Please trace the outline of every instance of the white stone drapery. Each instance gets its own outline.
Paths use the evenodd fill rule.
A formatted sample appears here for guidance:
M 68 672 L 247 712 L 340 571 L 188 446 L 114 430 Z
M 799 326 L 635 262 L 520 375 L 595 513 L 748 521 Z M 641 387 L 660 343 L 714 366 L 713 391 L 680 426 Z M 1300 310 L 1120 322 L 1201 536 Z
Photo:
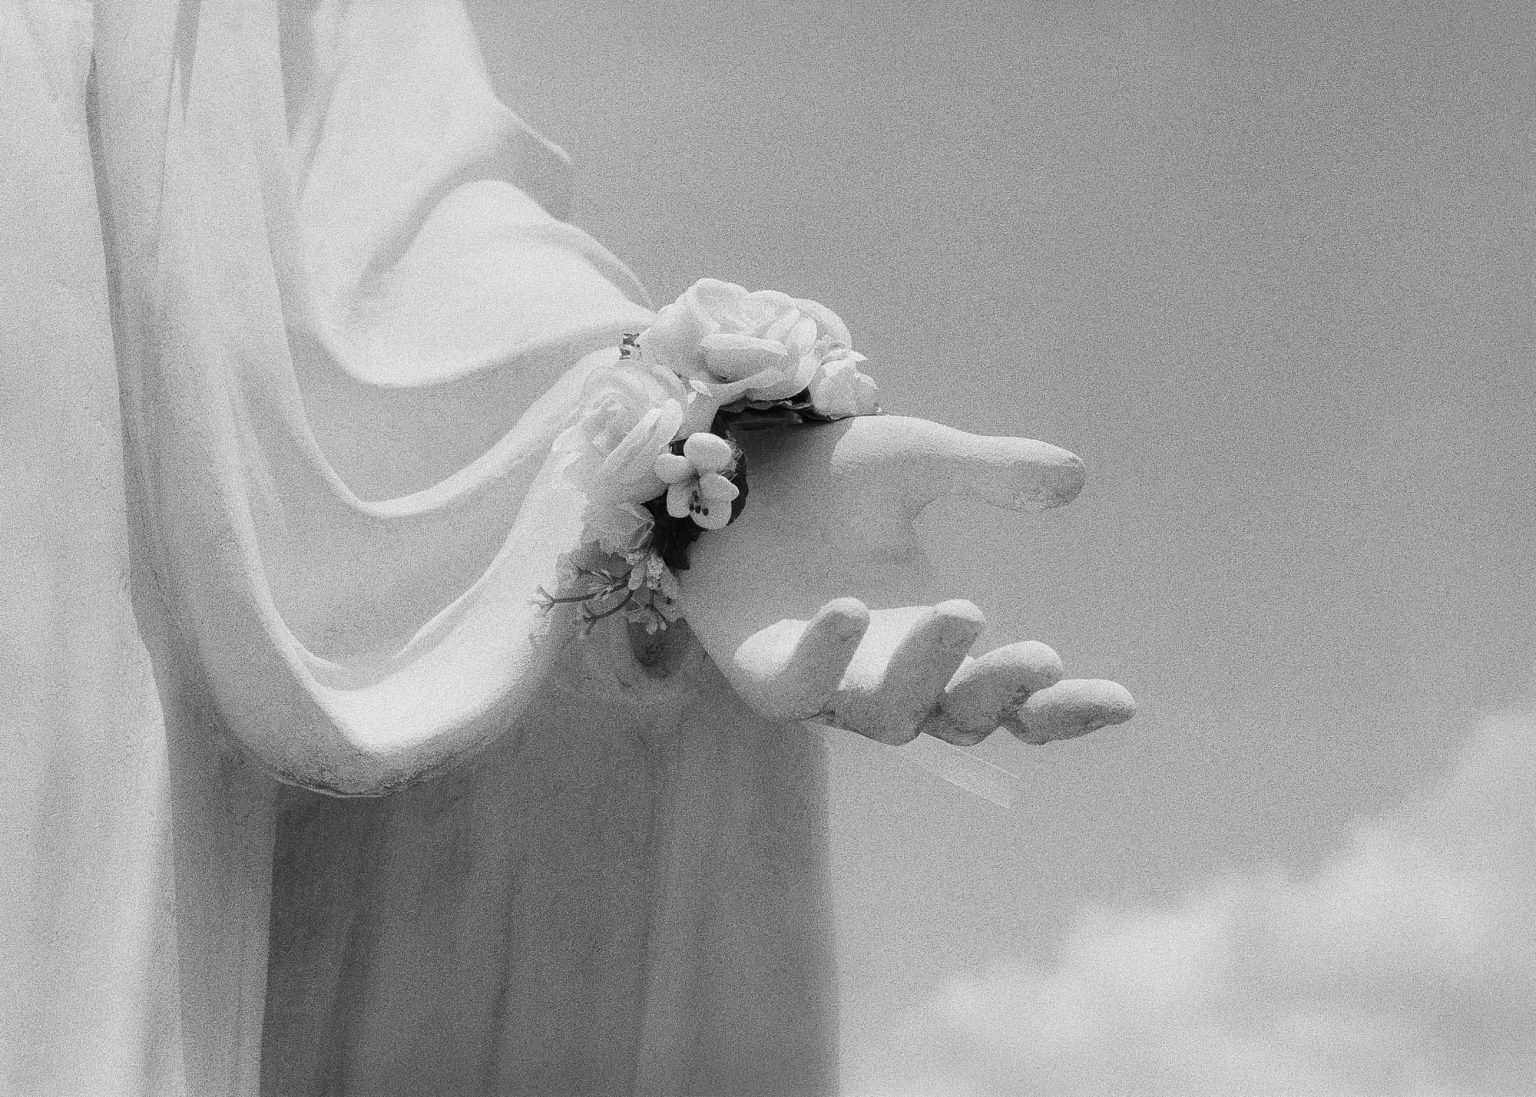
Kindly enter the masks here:
M 820 754 L 805 731 L 750 715 L 702 659 L 658 682 L 612 646 L 597 660 L 542 623 L 531 598 L 576 533 L 578 510 L 547 458 L 583 370 L 649 317 L 643 293 L 614 257 L 565 221 L 566 162 L 491 94 L 465 15 L 453 2 L 295 3 L 243 0 L 0 0 L 0 117 L 11 166 L 1 173 L 4 396 L 0 544 L 6 780 L 0 811 L 7 883 L 0 909 L 0 1088 L 22 1094 L 130 1095 L 821 1092 L 831 1083 Z M 392 796 L 351 802 L 283 788 L 271 774 L 317 789 Z M 479 750 L 475 761 L 402 793 L 395 790 Z

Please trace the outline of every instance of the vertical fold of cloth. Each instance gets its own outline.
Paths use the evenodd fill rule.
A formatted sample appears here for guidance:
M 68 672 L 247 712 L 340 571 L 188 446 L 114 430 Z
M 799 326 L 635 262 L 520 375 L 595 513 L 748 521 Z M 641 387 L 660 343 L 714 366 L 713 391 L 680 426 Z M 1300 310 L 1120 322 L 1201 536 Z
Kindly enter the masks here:
M 264 1004 L 276 777 L 338 794 L 380 794 L 429 775 L 514 728 L 554 648 L 533 597 L 578 534 L 579 503 L 556 478 L 548 447 L 568 417 L 583 371 L 650 315 L 635 280 L 603 248 L 553 215 L 568 207 L 566 159 L 495 100 L 462 11 L 454 4 L 249 3 L 244 0 L 107 0 L 84 12 L 95 39 L 89 156 L 78 178 L 99 193 L 121 410 L 138 629 L 153 660 L 163 718 L 160 764 L 170 769 L 163 813 L 174 831 L 176 916 L 187 1088 L 202 1095 L 254 1093 Z M 85 64 L 68 71 L 83 115 Z
M 181 1072 L 168 769 L 157 688 L 132 609 L 118 385 L 86 115 L 93 18 L 89 3 L 0 1 L 0 142 L 6 151 L 0 178 L 0 686 L 0 1092 L 66 1097 L 107 1094 L 180 1095 Z
M 820 753 L 813 738 L 747 713 L 711 668 L 689 670 L 680 706 L 664 719 L 634 714 L 608 668 L 561 686 L 556 664 L 589 666 L 534 601 L 578 535 L 582 500 L 550 456 L 587 372 L 652 317 L 644 293 L 618 260 L 570 223 L 567 162 L 492 94 L 465 15 L 456 2 L 230 0 L 0 1 L 0 131 L 12 146 L 0 267 L 4 294 L 3 636 L 7 780 L 2 847 L 17 884 L 5 899 L 0 1087 L 28 1093 L 136 1097 L 252 1097 L 260 1089 L 263 1020 L 276 1002 L 289 1033 L 313 995 L 362 986 L 365 998 L 318 1012 L 336 1038 L 313 1055 L 319 1085 L 335 1063 L 390 1086 L 390 1048 L 431 1065 L 429 1010 L 453 1030 L 464 976 L 485 998 L 465 1032 L 487 1065 L 464 1092 L 545 1077 L 559 1087 L 600 1068 L 626 1088 L 663 1089 L 675 1078 L 769 1093 L 790 1069 L 809 1092 L 831 1088 Z M 370 860 L 303 837 L 341 815 Z M 540 1037 L 556 1015 L 582 1021 L 554 1056 Z M 463 904 L 432 907 L 410 882 L 435 879 Z M 511 942 L 481 977 L 464 974 L 494 941 Z M 333 887 L 326 902 L 305 905 L 303 880 Z M 426 954 L 462 965 L 425 972 L 409 958 Z M 424 782 L 477 750 L 488 760 Z
M 130 438 L 156 538 L 148 548 L 178 630 L 205 671 L 214 703 L 242 745 L 284 779 L 343 794 L 387 792 L 484 745 L 525 703 L 548 656 L 534 595 L 578 535 L 577 508 L 553 471 L 548 447 L 570 413 L 575 368 L 649 316 L 633 278 L 595 242 L 544 209 L 533 195 L 559 196 L 565 161 L 494 99 L 461 12 L 451 5 L 261 5 L 222 0 L 186 0 L 159 21 L 171 32 L 146 45 L 112 34 L 98 45 L 103 152 L 123 319 L 119 332 Z M 308 41 L 307 62 L 283 66 L 280 46 Z M 131 22 L 154 24 L 136 3 Z

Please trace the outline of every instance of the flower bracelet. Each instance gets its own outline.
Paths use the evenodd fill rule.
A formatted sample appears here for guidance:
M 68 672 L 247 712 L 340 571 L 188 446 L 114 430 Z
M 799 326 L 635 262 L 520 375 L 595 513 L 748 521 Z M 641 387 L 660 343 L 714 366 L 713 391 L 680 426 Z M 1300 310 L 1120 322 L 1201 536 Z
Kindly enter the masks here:
M 877 385 L 857 367 L 866 358 L 853 350 L 848 328 L 837 315 L 820 304 L 774 291 L 748 292 L 739 285 L 703 278 L 661 311 L 646 331 L 623 336 L 618 363 L 592 371 L 585 383 L 577 421 L 556 439 L 555 452 L 565 463 L 563 475 L 587 496 L 581 549 L 563 556 L 559 592 L 539 591 L 545 608 L 564 603 L 577 604 L 586 626 L 621 612 L 652 634 L 681 617 L 675 571 L 688 569 L 688 548 L 704 531 L 721 529 L 739 516 L 747 498 L 746 462 L 735 431 L 821 423 L 879 412 Z

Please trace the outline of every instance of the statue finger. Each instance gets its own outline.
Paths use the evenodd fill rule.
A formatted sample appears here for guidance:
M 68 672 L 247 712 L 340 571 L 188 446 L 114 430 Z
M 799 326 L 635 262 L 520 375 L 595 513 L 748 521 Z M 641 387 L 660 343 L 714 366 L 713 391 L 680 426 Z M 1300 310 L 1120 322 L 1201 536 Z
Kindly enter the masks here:
M 1108 680 L 1071 679 L 1061 681 L 1029 696 L 1021 706 L 1004 721 L 1004 725 L 1023 742 L 1037 744 L 1080 736 L 1104 727 L 1126 722 L 1135 714 L 1135 700 L 1123 686 Z
M 958 495 L 976 499 L 1010 510 L 1043 509 L 1069 503 L 1080 491 L 1086 478 L 1082 460 L 1071 452 L 1045 442 L 1019 438 L 976 435 L 925 420 L 899 417 L 879 417 L 879 443 L 893 451 L 893 467 L 901 469 L 910 509 L 917 511 L 938 499 Z
M 867 607 L 856 598 L 846 597 L 827 602 L 809 622 L 787 620 L 753 634 L 738 649 L 733 660 L 733 684 L 753 708 L 772 718 L 805 720 L 823 711 L 838 689 L 871 621 Z
M 923 723 L 922 731 L 956 745 L 969 746 L 978 743 L 999 727 L 1029 695 L 1049 687 L 1061 679 L 1063 672 L 1061 660 L 1055 651 L 1043 643 L 1028 641 L 997 648 L 975 659 L 967 659 L 948 685 L 938 707 Z
M 925 718 L 934 710 L 947 686 L 986 624 L 984 616 L 971 602 L 952 600 L 921 609 L 908 623 L 891 614 L 883 623 L 900 622 L 908 625 L 893 637 L 890 631 L 861 646 L 845 679 L 845 687 L 834 699 L 833 721 L 883 743 L 899 745 L 913 740 Z

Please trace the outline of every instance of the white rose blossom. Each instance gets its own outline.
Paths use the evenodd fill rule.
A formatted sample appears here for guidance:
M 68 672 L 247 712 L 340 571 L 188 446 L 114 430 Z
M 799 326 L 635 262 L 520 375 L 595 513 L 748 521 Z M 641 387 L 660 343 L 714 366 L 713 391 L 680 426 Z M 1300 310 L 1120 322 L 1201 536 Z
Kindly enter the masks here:
M 875 414 L 879 409 L 879 394 L 875 381 L 857 368 L 859 363 L 865 360 L 865 356 L 851 350 L 823 362 L 808 386 L 813 409 L 819 414 L 833 419 Z
M 655 475 L 654 462 L 683 427 L 687 394 L 677 376 L 661 367 L 629 361 L 593 370 L 583 387 L 580 417 L 556 442 L 556 449 L 568 458 L 565 475 L 586 494 L 589 504 L 585 513 L 588 537 L 612 552 L 631 552 L 651 528 L 651 516 L 639 505 L 665 491 L 667 486 Z
M 632 554 L 646 543 L 654 525 L 654 518 L 644 507 L 630 503 L 590 503 L 583 513 L 584 527 L 583 540 L 596 543 L 606 551 L 622 555 Z
M 748 291 L 738 285 L 714 279 L 700 279 L 676 301 L 662 309 L 653 324 L 638 338 L 645 360 L 670 369 L 719 406 L 739 401 L 776 401 L 793 396 L 808 388 L 825 361 L 846 358 L 851 352 L 851 337 L 844 322 L 826 306 L 776 291 Z M 696 430 L 708 429 L 690 416 L 690 426 Z

